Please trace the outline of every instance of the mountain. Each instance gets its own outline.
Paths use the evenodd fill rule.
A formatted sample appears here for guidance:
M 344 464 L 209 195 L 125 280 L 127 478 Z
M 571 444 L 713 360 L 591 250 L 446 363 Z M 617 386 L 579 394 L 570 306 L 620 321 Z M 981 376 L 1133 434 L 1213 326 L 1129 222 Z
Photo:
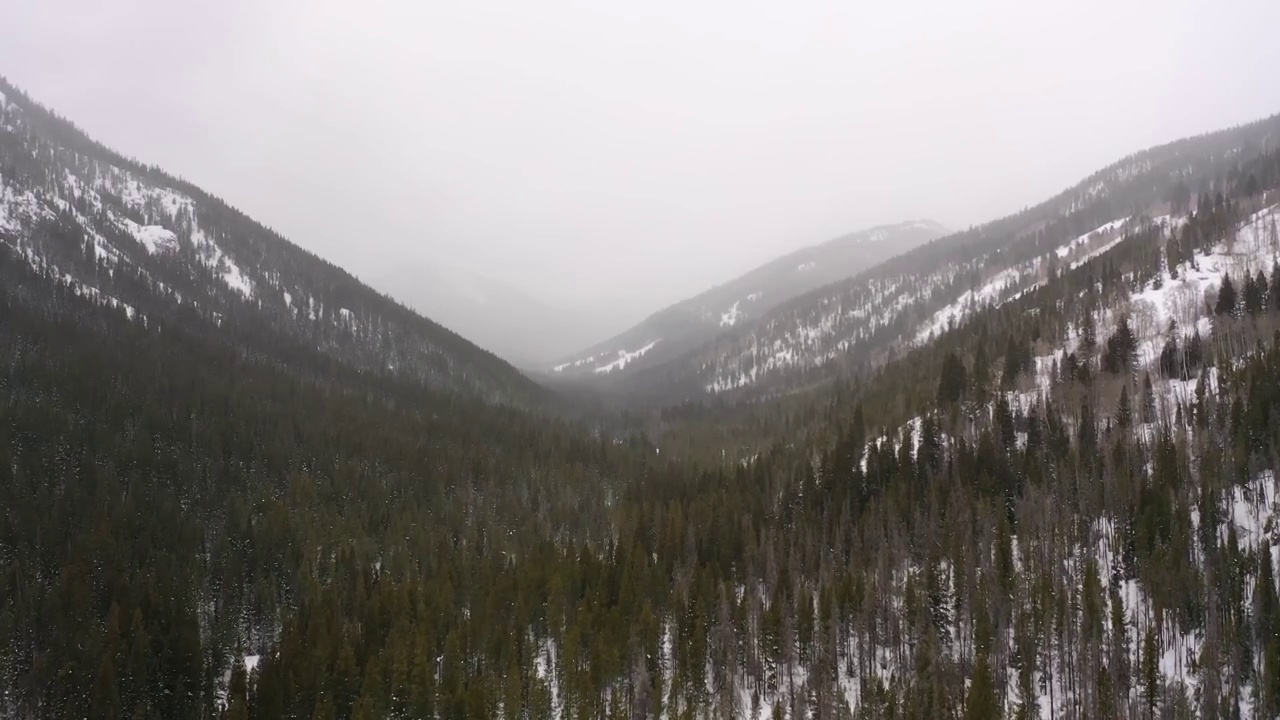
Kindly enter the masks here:
M 369 279 L 372 285 L 518 367 L 529 369 L 540 368 L 606 332 L 609 323 L 585 308 L 539 299 L 507 283 L 459 268 L 408 261 L 395 271 Z
M 16 718 L 675 718 L 791 719 L 1247 718 L 1280 716 L 1280 148 L 1280 117 L 1141 153 L 1034 209 L 942 240 L 792 302 L 804 308 L 836 292 L 864 292 L 883 317 L 842 351 L 851 358 L 758 373 L 753 381 L 652 412 L 653 432 L 618 433 L 561 419 L 540 404 L 511 403 L 507 367 L 459 339 L 441 351 L 423 344 L 451 337 L 425 321 L 389 319 L 346 336 L 330 311 L 272 314 L 261 297 L 274 281 L 253 259 L 299 254 L 273 235 L 240 244 L 196 189 L 109 155 L 7 88 L 0 130 L 0 605 L 0 719 Z M 289 267 L 286 306 L 341 302 L 332 287 Z M 343 273 L 304 257 L 296 263 L 341 286 Z M 799 316 L 787 303 L 743 332 Z M 924 292 L 884 289 L 895 278 L 924 283 Z M 628 377 L 663 380 L 659 367 Z
M 1047 201 L 1010 216 L 918 246 L 858 274 L 794 298 L 724 332 L 702 347 L 646 364 L 622 383 L 621 391 L 659 403 L 713 396 L 744 398 L 789 391 L 875 365 L 961 323 L 979 309 L 1001 303 L 1044 284 L 1049 277 L 1110 247 L 1125 231 L 1151 221 L 1167 221 L 1187 214 L 1196 196 L 1219 178 L 1238 171 L 1240 158 L 1270 152 L 1280 144 L 1280 119 L 1273 117 L 1243 126 L 1169 143 L 1124 158 Z
M 855 274 L 945 234 L 945 230 L 933 221 L 922 220 L 878 227 L 856 232 L 792 252 L 702 293 L 657 312 L 629 330 L 554 364 L 549 371 L 552 378 L 616 381 L 705 346 L 721 334 L 749 324 L 800 294 Z
M 0 78 L 0 243 L 26 260 L 32 268 L 69 291 L 124 312 L 134 321 L 147 326 L 160 316 L 252 329 L 264 337 L 257 352 L 278 353 L 300 343 L 366 371 L 406 374 L 434 386 L 503 402 L 527 401 L 539 391 L 514 368 L 439 325 L 416 314 L 365 285 L 346 272 L 301 249 L 192 184 L 123 157 L 93 141 L 68 122 L 47 111 Z

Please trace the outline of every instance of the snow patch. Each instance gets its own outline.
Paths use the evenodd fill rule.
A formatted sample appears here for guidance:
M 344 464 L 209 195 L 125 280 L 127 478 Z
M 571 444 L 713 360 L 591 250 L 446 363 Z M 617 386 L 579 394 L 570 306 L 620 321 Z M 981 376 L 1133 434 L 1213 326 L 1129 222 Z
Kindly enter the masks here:
M 587 357 L 576 360 L 563 363 L 552 368 L 552 372 L 559 373 L 568 368 L 574 367 L 574 368 L 593 363 L 596 359 L 596 355 L 592 355 Z
M 630 351 L 622 350 L 618 351 L 617 359 L 607 364 L 594 369 L 595 374 L 607 374 L 616 370 L 620 370 L 624 368 L 633 361 L 643 356 L 653 348 L 660 340 L 655 340 L 642 347 L 634 351 Z
M 149 254 L 166 253 L 176 252 L 178 248 L 177 236 L 174 232 L 158 225 L 141 226 L 131 220 L 125 219 L 131 234 L 142 244 Z
M 1130 217 L 1126 217 L 1104 224 L 1072 240 L 1055 250 L 1057 258 L 1064 258 L 1074 250 L 1088 243 L 1101 237 L 1117 231 L 1129 221 Z
M 1006 269 L 993 276 L 983 285 L 976 289 L 966 291 L 955 301 L 937 311 L 923 326 L 918 332 L 915 339 L 916 343 L 924 342 L 958 324 L 966 315 L 989 305 L 998 304 L 1002 296 L 1022 283 L 1024 275 L 1036 273 L 1036 263 L 1030 267 L 1018 266 Z
M 733 327 L 743 315 L 739 309 L 741 301 L 735 301 L 728 311 L 720 315 L 720 327 Z

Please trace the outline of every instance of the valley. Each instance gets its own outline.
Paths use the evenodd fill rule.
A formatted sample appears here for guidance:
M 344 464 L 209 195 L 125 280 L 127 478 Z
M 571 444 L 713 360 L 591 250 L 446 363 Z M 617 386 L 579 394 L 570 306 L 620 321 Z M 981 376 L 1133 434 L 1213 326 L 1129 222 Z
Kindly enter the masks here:
M 752 718 L 1247 718 L 1280 716 L 1280 494 L 1280 115 L 1136 151 L 1034 206 L 954 233 L 925 219 L 879 226 L 798 250 L 652 315 L 631 329 L 535 370 L 523 371 L 182 179 L 112 151 L 8 82 L 0 80 L 0 718 L 106 717 L 163 718 Z

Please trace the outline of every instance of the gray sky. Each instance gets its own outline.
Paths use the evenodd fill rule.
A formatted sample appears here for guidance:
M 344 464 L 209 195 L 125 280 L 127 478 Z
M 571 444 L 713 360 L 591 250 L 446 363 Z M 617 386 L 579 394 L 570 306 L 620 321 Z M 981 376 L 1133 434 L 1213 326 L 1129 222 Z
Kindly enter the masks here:
M 1201 2 L 1170 0 L 791 2 L 648 0 L 644 2 L 333 0 L 120 0 L 0 0 L 0 72 L 112 147 L 191 179 L 301 244 L 371 281 L 422 262 L 484 276 L 553 305 L 576 305 L 591 333 L 606 333 L 791 249 L 870 225 L 926 216 L 957 228 L 1034 204 L 1132 150 L 1280 112 L 1280 4 L 1272 0 Z

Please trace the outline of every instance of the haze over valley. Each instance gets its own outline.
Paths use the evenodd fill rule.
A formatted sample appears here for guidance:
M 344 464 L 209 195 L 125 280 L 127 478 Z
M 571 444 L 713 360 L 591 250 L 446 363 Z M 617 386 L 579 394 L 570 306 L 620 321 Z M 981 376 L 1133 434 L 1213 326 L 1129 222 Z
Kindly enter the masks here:
M 989 0 L 967 5 L 498 3 L 87 3 L 53 0 L 0 7 L 0 720 L 82 717 L 242 720 L 1026 720 L 1280 719 L 1280 83 L 1280 6 L 1263 2 L 1074 3 L 1068 8 Z

